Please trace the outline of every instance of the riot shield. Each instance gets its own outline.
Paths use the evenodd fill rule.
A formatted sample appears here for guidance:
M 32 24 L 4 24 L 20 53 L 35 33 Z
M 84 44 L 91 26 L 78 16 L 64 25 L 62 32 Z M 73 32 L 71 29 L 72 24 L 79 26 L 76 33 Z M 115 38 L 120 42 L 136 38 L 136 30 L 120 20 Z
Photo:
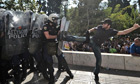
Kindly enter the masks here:
M 3 19 L 3 15 L 5 11 L 5 9 L 0 9 L 0 58 L 1 60 L 2 50 L 3 42 L 4 30 L 3 32 L 4 24 L 3 26 L 4 22 Z
M 28 33 L 30 25 L 29 18 L 30 20 L 30 17 L 26 15 L 29 13 L 25 13 L 20 11 L 15 11 L 7 10 L 6 12 L 5 10 L 4 17 L 3 15 L 4 19 L 4 44 L 2 56 L 3 59 L 9 59 L 7 60 L 12 59 L 10 58 L 14 55 L 17 55 L 25 52 L 26 50 L 27 52 L 28 46 Z
M 2 40 L 4 33 L 3 29 L 4 27 L 3 15 L 6 10 L 4 9 L 0 9 L 0 46 L 4 45 L 3 44 L 3 38 Z
M 3 27 L 4 27 L 3 23 L 4 23 L 3 19 L 3 15 L 6 10 L 4 9 L 0 9 L 0 37 L 1 39 L 1 34 L 3 31 Z
M 66 17 L 64 17 L 61 19 L 60 30 L 60 37 L 62 37 L 65 30 L 66 21 Z M 62 54 L 62 50 L 61 52 L 63 45 L 63 40 L 59 40 L 61 41 L 58 41 L 58 44 L 57 55 L 61 55 Z
M 42 45 L 43 32 L 42 31 L 43 25 L 44 23 L 47 19 L 47 15 L 43 14 L 42 15 L 40 14 L 35 14 L 35 12 L 32 16 L 31 23 L 31 30 L 29 42 L 29 50 L 30 54 L 33 54 L 41 49 Z

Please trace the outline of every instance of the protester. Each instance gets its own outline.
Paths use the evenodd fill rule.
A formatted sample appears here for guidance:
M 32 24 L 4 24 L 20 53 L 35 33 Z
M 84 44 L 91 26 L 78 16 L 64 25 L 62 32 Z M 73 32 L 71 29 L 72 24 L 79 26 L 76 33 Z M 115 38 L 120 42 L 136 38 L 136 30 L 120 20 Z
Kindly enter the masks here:
M 101 54 L 101 49 L 100 51 L 101 44 L 109 38 L 116 35 L 124 35 L 129 33 L 139 28 L 140 26 L 138 24 L 134 24 L 133 27 L 130 28 L 125 30 L 119 31 L 116 30 L 111 28 L 112 22 L 110 19 L 104 19 L 106 20 L 102 21 L 102 25 L 100 25 L 96 27 L 89 29 L 88 32 L 89 33 L 96 31 L 96 32 L 92 38 L 92 41 L 91 39 L 90 44 L 93 50 L 94 54 L 96 58 L 96 66 L 94 72 L 95 77 L 95 81 L 99 81 L 99 77 L 98 75 L 100 71 L 101 63 L 102 60 L 100 59 L 102 59 Z
M 53 64 L 53 60 L 52 56 L 55 55 L 56 55 L 58 59 L 58 65 L 59 63 L 58 68 L 61 72 L 61 68 L 62 66 L 67 70 L 65 71 L 69 74 L 70 78 L 73 78 L 73 75 L 70 70 L 64 57 L 63 53 L 59 55 L 57 53 L 57 49 L 59 49 L 57 43 L 59 42 L 56 40 L 59 33 L 60 27 L 57 23 L 58 19 L 59 19 L 59 15 L 55 13 L 52 14 L 50 14 L 48 18 L 49 19 L 48 22 L 46 22 L 43 28 L 44 32 L 44 41 L 43 52 L 43 56 L 45 60 L 46 65 L 48 65 L 47 68 L 48 68 L 48 72 L 50 77 L 49 84 L 54 84 L 55 82 L 54 71 Z
M 134 39 L 134 43 L 132 45 L 131 43 L 130 50 L 130 54 L 133 56 L 140 56 L 140 38 L 138 37 Z

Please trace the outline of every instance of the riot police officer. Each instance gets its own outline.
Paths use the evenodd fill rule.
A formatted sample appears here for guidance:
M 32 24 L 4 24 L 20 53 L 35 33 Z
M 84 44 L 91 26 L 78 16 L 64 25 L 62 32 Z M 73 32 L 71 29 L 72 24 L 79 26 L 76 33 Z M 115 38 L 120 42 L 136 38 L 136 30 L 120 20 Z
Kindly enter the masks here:
M 48 18 L 49 19 L 48 22 L 46 22 L 43 28 L 44 32 L 45 39 L 43 49 L 43 56 L 46 61 L 47 65 L 50 78 L 49 83 L 49 84 L 53 84 L 54 82 L 54 76 L 53 71 L 54 73 L 53 65 L 53 61 L 52 56 L 55 55 L 57 56 L 59 65 L 59 70 L 63 65 L 69 75 L 71 79 L 72 77 L 73 79 L 73 75 L 70 70 L 68 66 L 67 65 L 66 60 L 64 58 L 63 54 L 59 55 L 57 55 L 57 51 L 58 45 L 57 40 L 56 40 L 59 33 L 60 27 L 57 23 L 59 16 L 58 14 L 52 13 L 54 14 L 50 14 Z
M 57 15 L 59 14 L 50 14 L 48 18 L 49 19 L 45 24 L 43 28 L 44 32 L 45 39 L 44 40 L 43 52 L 43 56 L 45 60 L 46 65 L 47 65 L 49 76 L 50 77 L 49 84 L 53 84 L 55 82 L 54 79 L 54 75 L 53 71 L 54 73 L 53 62 L 52 55 L 55 55 L 56 53 L 57 44 L 55 38 L 56 40 L 58 32 L 60 28 L 60 27 L 57 26 L 57 20 L 59 16 Z

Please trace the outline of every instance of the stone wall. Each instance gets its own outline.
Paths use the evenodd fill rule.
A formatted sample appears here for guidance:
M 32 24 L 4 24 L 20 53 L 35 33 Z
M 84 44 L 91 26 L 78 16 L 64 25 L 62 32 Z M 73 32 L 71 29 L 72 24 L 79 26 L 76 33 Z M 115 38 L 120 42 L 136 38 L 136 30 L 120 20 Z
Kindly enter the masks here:
M 102 53 L 102 64 L 101 66 L 105 68 L 117 69 L 126 70 L 136 71 L 140 71 L 140 57 L 131 56 L 130 54 L 118 54 L 106 53 Z M 94 53 L 90 52 L 86 52 L 72 51 L 63 51 L 63 52 L 65 56 L 65 58 L 68 64 L 76 65 L 85 66 L 91 66 L 91 67 L 95 66 L 95 60 L 96 62 L 95 58 Z M 56 63 L 58 62 L 55 56 L 54 57 L 54 62 Z

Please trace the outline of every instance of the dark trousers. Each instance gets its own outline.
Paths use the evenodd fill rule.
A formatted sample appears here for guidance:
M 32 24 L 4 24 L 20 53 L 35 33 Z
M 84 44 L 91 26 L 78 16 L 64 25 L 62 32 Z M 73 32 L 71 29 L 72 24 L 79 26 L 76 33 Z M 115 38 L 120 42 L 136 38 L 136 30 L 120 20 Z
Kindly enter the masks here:
M 96 66 L 94 70 L 94 74 L 99 74 L 102 60 L 101 53 L 100 46 L 96 45 L 91 39 L 90 46 L 92 47 L 96 60 Z
M 14 81 L 15 84 L 20 84 L 21 82 L 21 81 L 25 80 L 27 74 L 27 70 L 29 65 L 28 66 L 29 62 L 28 63 L 29 56 L 29 52 L 28 51 L 21 54 L 17 55 L 15 55 L 11 58 L 13 59 L 11 59 L 13 68 L 15 80 Z M 22 64 L 22 67 L 21 67 L 20 68 L 20 64 Z M 19 75 L 22 73 L 22 76 Z M 20 69 L 22 68 L 22 70 Z
M 46 68 L 47 66 L 50 77 L 50 81 L 54 81 L 54 74 L 53 61 L 52 55 L 49 55 L 47 51 L 47 47 L 45 46 L 43 46 L 43 58 L 45 62 L 44 62 L 46 66 L 47 64 Z
M 63 52 L 61 55 L 56 55 L 58 60 L 58 69 L 64 68 L 68 74 L 71 74 L 71 72 L 66 61 L 64 57 L 64 56 Z

